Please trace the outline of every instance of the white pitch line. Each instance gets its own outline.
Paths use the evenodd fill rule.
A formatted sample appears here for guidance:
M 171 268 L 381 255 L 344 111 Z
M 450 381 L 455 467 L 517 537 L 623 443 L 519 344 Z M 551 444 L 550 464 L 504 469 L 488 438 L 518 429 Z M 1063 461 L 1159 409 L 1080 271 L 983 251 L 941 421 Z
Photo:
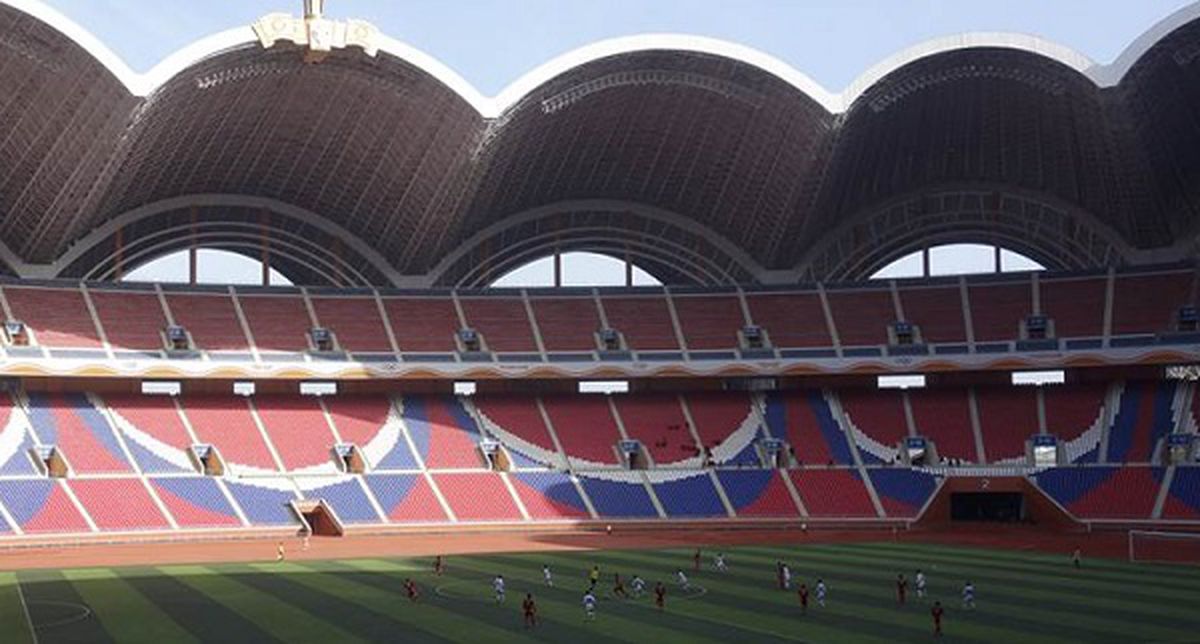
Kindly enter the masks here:
M 14 574 L 14 580 L 15 580 L 18 593 L 23 609 L 24 613 L 31 636 L 33 644 L 38 644 L 39 642 L 35 626 L 33 624 L 20 581 L 19 581 Z

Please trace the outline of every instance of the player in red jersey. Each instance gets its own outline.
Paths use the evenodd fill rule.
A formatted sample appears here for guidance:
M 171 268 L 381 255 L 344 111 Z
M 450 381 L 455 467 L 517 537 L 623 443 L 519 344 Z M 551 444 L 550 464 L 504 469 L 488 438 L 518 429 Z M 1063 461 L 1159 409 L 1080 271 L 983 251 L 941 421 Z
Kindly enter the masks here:
M 896 582 L 897 598 L 898 603 L 901 605 L 905 604 L 906 595 L 908 583 L 903 574 L 899 574 Z
M 806 614 L 808 605 L 809 591 L 805 583 L 802 582 L 799 586 L 798 593 L 802 613 Z
M 942 618 L 944 614 L 944 610 L 939 601 L 935 601 L 933 607 L 930 609 L 934 624 L 934 636 L 942 636 Z
M 620 573 L 614 573 L 614 586 L 612 592 L 614 597 L 619 597 L 623 599 L 628 599 L 628 593 L 626 592 L 624 584 L 619 574 Z
M 661 581 L 657 582 L 654 590 L 655 594 L 655 605 L 659 611 L 663 611 L 665 607 L 665 602 L 666 588 Z
M 419 597 L 419 591 L 415 583 L 411 578 L 406 578 L 404 582 L 404 586 L 408 599 L 412 602 L 416 602 Z
M 522 603 L 522 607 L 524 618 L 524 624 L 525 628 L 537 627 L 536 605 L 531 593 L 528 593 Z
M 442 576 L 444 572 L 444 561 L 443 556 L 439 555 L 435 557 L 434 566 L 434 572 L 436 576 Z
M 702 554 L 700 549 L 697 548 L 693 556 L 693 567 L 694 571 L 699 571 L 701 564 L 701 558 Z

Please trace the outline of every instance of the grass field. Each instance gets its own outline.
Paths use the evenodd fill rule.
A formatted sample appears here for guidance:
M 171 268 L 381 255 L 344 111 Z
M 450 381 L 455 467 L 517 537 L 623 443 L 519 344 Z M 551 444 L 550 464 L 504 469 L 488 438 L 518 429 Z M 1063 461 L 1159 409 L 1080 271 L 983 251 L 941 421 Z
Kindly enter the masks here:
M 723 575 L 709 571 L 711 550 L 705 549 L 705 571 L 690 574 L 690 550 L 642 550 L 451 557 L 444 577 L 434 578 L 429 558 L 112 568 L 94 568 L 0 573 L 0 642 L 32 642 L 30 622 L 36 626 L 37 642 L 229 642 L 438 641 L 479 642 L 765 642 L 769 641 L 862 642 L 927 641 L 933 639 L 928 605 L 910 599 L 906 607 L 896 605 L 893 580 L 900 571 L 911 577 L 918 566 L 926 571 L 932 596 L 947 605 L 944 642 L 1081 642 L 1198 641 L 1200 629 L 1200 569 L 1087 560 L 1082 571 L 1072 570 L 1064 556 L 944 546 L 877 543 L 870 544 L 740 547 L 725 550 L 731 571 Z M 823 577 L 829 587 L 828 607 L 801 615 L 796 595 L 775 589 L 774 561 L 788 560 L 799 582 Z M 649 597 L 626 601 L 607 597 L 613 572 L 642 575 L 651 585 L 659 578 L 670 586 L 665 613 L 656 612 Z M 586 571 L 595 562 L 604 572 L 597 620 L 585 624 L 580 602 Z M 534 630 L 522 630 L 519 605 L 525 591 L 534 591 L 543 623 Z M 502 607 L 492 603 L 490 578 L 499 572 L 508 581 L 508 600 Z M 961 609 L 958 590 L 967 578 L 977 585 L 978 609 Z M 678 567 L 688 568 L 692 583 L 704 589 L 685 596 L 672 582 Z M 404 598 L 402 580 L 409 575 L 417 580 L 423 595 L 416 605 Z M 554 570 L 556 588 L 542 586 L 542 563 Z

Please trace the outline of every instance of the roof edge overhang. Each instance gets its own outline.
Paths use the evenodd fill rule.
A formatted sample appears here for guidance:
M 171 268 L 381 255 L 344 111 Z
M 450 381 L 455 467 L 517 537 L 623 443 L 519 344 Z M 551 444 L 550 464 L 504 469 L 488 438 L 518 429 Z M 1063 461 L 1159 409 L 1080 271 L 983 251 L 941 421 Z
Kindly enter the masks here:
M 493 97 L 486 97 L 465 78 L 429 54 L 382 34 L 378 38 L 379 50 L 419 68 L 459 95 L 485 118 L 497 117 L 539 86 L 568 71 L 606 57 L 647 51 L 666 50 L 712 55 L 748 64 L 789 84 L 832 113 L 842 113 L 868 88 L 894 71 L 917 60 L 944 53 L 977 48 L 1001 48 L 1028 52 L 1057 62 L 1084 75 L 1100 87 L 1114 86 L 1149 49 L 1177 28 L 1200 17 L 1200 2 L 1186 6 L 1163 19 L 1137 37 L 1111 64 L 1101 65 L 1072 48 L 1033 35 L 997 32 L 973 32 L 936 38 L 911 46 L 884 59 L 861 74 L 841 92 L 831 92 L 799 70 L 780 59 L 750 47 L 718 39 L 694 35 L 654 33 L 606 39 L 561 54 L 521 76 Z M 134 71 L 104 43 L 68 17 L 39 0 L 0 0 L 4 4 L 46 23 L 85 50 L 116 77 L 135 96 L 146 96 L 188 67 L 227 50 L 259 42 L 251 26 L 238 27 L 207 36 L 176 51 L 144 74 Z

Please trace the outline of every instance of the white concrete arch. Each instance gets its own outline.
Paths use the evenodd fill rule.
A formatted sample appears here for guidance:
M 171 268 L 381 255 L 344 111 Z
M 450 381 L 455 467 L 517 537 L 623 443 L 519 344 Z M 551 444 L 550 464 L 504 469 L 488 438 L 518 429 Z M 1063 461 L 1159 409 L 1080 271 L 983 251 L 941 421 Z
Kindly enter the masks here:
M 992 47 L 1024 51 L 1053 60 L 1081 73 L 1100 86 L 1115 85 L 1135 62 L 1160 39 L 1183 24 L 1200 17 L 1200 2 L 1172 14 L 1141 35 L 1111 65 L 1101 65 L 1069 47 L 1031 35 L 993 32 L 975 32 L 936 38 L 905 49 L 872 66 L 840 92 L 832 92 L 786 62 L 751 47 L 707 37 L 677 34 L 645 34 L 607 39 L 561 54 L 521 76 L 494 97 L 485 97 L 462 76 L 427 53 L 387 36 L 380 36 L 380 51 L 405 61 L 429 74 L 469 103 L 484 117 L 497 117 L 538 86 L 570 70 L 605 57 L 646 51 L 669 50 L 708 54 L 742 62 L 785 81 L 833 113 L 843 112 L 868 87 L 901 67 L 926 57 L 969 48 Z M 171 54 L 145 74 L 137 73 L 92 34 L 41 0 L 0 0 L 3 3 L 46 23 L 90 53 L 136 96 L 145 96 L 189 66 L 227 50 L 258 42 L 250 26 L 238 27 L 205 37 Z

